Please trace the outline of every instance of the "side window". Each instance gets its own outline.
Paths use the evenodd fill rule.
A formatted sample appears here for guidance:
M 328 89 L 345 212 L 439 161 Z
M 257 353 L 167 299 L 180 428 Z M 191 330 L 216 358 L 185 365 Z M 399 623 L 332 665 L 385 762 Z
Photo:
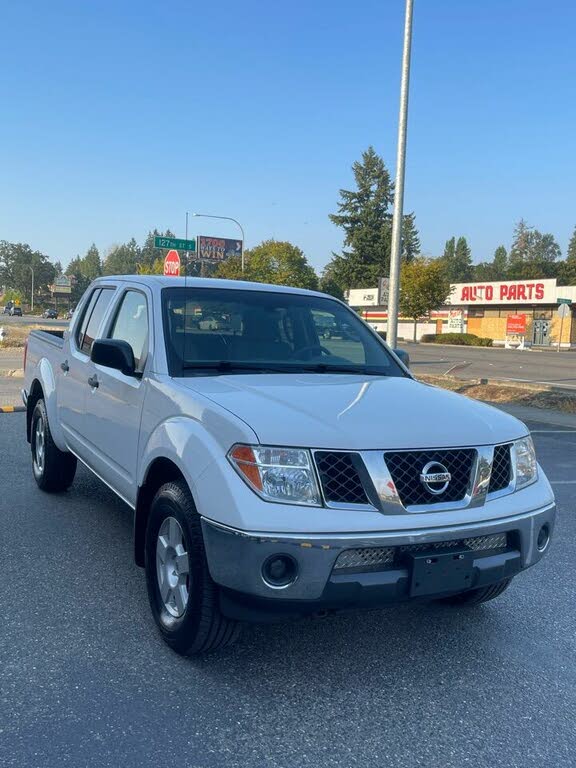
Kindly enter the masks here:
M 148 349 L 148 317 L 147 302 L 145 296 L 138 291 L 128 290 L 123 297 L 108 338 L 122 340 L 129 343 L 133 350 L 137 371 L 143 371 L 145 365 Z
M 98 296 L 100 295 L 101 289 L 97 289 L 92 292 L 89 300 L 86 305 L 77 326 L 74 339 L 77 347 L 79 350 L 81 347 L 83 338 L 86 331 L 86 327 L 91 315 Z
M 106 311 L 114 293 L 114 289 L 102 289 L 95 302 L 87 322 L 86 329 L 81 340 L 80 349 L 85 354 L 90 355 L 93 342 L 96 337 Z

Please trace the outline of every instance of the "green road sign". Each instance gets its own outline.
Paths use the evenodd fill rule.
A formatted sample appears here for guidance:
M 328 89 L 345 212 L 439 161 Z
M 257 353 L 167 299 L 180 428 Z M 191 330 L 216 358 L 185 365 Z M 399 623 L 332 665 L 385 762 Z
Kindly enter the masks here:
M 196 239 L 191 239 L 189 240 L 185 239 L 171 238 L 156 236 L 155 239 L 155 247 L 163 249 L 173 249 L 183 251 L 196 252 Z
M 563 298 L 558 298 L 557 301 L 558 304 L 565 304 L 569 305 L 572 304 L 572 300 L 571 299 Z

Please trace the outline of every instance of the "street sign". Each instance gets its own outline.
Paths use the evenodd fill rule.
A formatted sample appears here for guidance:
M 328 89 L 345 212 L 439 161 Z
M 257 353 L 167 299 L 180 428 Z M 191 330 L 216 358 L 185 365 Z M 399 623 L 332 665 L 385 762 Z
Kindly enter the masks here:
M 173 249 L 195 253 L 196 249 L 196 239 L 184 239 L 155 236 L 155 247 L 162 249 Z
M 564 302 L 559 305 L 557 312 L 560 318 L 564 318 L 569 316 L 571 314 L 571 310 L 569 304 Z
M 235 239 L 219 238 L 208 236 L 198 236 L 198 260 L 205 261 L 222 262 L 233 256 L 242 257 L 243 241 Z
M 509 336 L 526 336 L 526 314 L 512 314 L 507 316 L 506 323 L 506 335 Z
M 164 276 L 179 276 L 181 264 L 179 255 L 177 250 L 170 250 L 167 254 L 164 261 Z
M 568 305 L 572 304 L 572 300 L 571 299 L 563 298 L 558 298 L 557 301 L 558 304 L 563 305 Z

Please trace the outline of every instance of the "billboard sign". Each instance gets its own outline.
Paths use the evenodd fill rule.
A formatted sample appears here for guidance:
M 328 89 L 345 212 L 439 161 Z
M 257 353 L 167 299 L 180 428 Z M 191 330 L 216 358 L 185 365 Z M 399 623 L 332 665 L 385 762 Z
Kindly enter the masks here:
M 540 280 L 504 281 L 477 283 L 459 283 L 451 285 L 451 293 L 446 303 L 456 305 L 464 305 L 543 304 L 556 304 L 556 279 L 544 279 Z
M 526 332 L 526 314 L 512 314 L 507 316 L 506 323 L 506 335 L 511 336 L 516 335 L 521 336 L 525 336 Z
M 209 236 L 198 236 L 198 247 L 197 258 L 202 261 L 222 262 L 233 256 L 242 257 L 243 244 L 242 240 L 213 237 Z
M 65 275 L 60 275 L 55 278 L 54 283 L 50 288 L 52 294 L 68 295 L 71 294 L 71 289 L 72 283 L 71 278 Z

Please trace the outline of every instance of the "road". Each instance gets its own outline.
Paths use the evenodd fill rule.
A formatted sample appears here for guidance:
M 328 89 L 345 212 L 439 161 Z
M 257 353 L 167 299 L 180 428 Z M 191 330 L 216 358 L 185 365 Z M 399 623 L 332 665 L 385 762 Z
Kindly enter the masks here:
M 171 765 L 194 768 L 414 768 L 418 766 L 535 768 L 576 765 L 576 631 L 573 568 L 576 557 L 576 521 L 573 502 L 576 431 L 532 422 L 540 458 L 558 494 L 559 517 L 553 551 L 535 568 L 520 576 L 500 599 L 475 609 L 457 610 L 435 605 L 405 606 L 367 614 L 248 629 L 237 647 L 193 661 L 176 656 L 160 641 L 148 609 L 143 573 L 132 563 L 131 512 L 108 489 L 82 469 L 69 493 L 49 497 L 37 490 L 32 480 L 28 447 L 23 438 L 24 414 L 0 415 L 0 490 L 4 526 L 0 541 L 2 626 L 0 633 L 0 764 L 5 768 L 144 768 Z
M 452 347 L 427 344 L 400 344 L 410 354 L 411 366 L 415 374 L 426 373 L 442 375 L 450 371 L 452 375 L 465 379 L 480 378 L 495 378 L 516 381 L 552 384 L 576 390 L 576 352 L 551 352 L 507 350 L 499 348 Z
M 0 327 L 3 325 L 36 325 L 60 327 L 64 328 L 68 326 L 68 320 L 58 319 L 54 320 L 50 319 L 46 319 L 36 315 L 25 315 L 21 317 L 0 314 Z

